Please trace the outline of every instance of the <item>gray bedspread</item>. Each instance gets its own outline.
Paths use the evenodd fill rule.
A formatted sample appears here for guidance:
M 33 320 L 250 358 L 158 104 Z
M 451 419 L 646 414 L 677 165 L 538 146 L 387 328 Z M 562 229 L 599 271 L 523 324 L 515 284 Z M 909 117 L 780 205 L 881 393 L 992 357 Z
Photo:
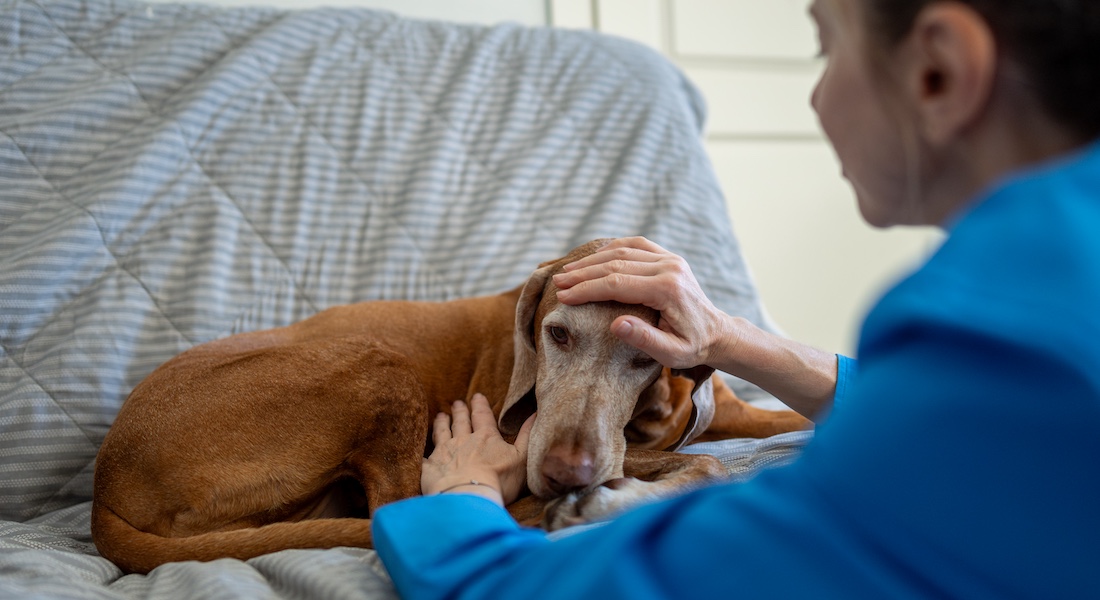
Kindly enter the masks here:
M 536 265 L 594 237 L 643 234 L 687 257 L 709 295 L 721 308 L 767 326 L 700 139 L 705 110 L 697 91 L 663 57 L 629 42 L 587 33 L 506 25 L 479 27 L 402 19 L 387 13 L 349 9 L 298 11 L 83 0 L 0 1 L 0 597 L 241 597 L 378 598 L 394 593 L 371 550 L 286 551 L 247 561 L 169 564 L 146 576 L 124 576 L 91 545 L 88 520 L 95 452 L 129 390 L 159 364 L 191 345 L 242 331 L 285 325 L 332 305 L 379 298 L 442 300 L 509 289 L 522 282 Z M 798 452 L 808 433 L 776 440 L 728 442 L 707 447 L 741 475 Z M 761 394 L 743 382 L 731 382 L 744 398 Z

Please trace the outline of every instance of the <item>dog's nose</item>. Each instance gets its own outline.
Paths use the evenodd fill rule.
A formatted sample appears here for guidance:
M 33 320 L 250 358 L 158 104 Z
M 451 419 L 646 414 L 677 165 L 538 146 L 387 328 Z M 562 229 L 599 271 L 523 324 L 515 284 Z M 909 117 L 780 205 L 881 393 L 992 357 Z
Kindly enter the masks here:
M 583 451 L 568 451 L 551 449 L 544 461 L 542 468 L 542 475 L 545 483 L 555 494 L 560 495 L 588 487 L 593 483 L 595 476 L 595 465 L 591 454 Z

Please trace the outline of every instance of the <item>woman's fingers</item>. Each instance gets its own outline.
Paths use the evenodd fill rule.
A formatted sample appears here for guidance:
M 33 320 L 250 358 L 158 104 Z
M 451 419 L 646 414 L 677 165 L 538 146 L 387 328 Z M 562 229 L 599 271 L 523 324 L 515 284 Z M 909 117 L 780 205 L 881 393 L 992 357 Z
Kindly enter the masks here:
M 451 434 L 454 436 L 469 435 L 472 431 L 469 409 L 464 401 L 458 400 L 452 404 L 452 413 Z
M 642 304 L 658 310 L 664 310 L 670 297 L 675 294 L 675 290 L 664 289 L 678 278 L 683 270 L 682 259 L 644 238 L 627 238 L 613 241 L 595 253 L 565 266 L 563 272 L 554 275 L 553 282 L 558 289 L 557 296 L 562 303 L 574 305 L 587 302 L 612 300 L 630 304 Z
M 651 263 L 659 261 L 667 252 L 654 244 L 641 247 L 634 245 L 621 244 L 622 240 L 616 240 L 594 253 L 563 266 L 564 273 L 569 273 L 581 269 L 615 261 L 643 263 Z M 627 238 L 631 239 L 640 239 L 649 242 L 643 238 Z
M 662 302 L 666 295 L 661 293 L 652 286 L 657 274 L 630 274 L 622 272 L 610 272 L 606 274 L 582 280 L 565 289 L 559 289 L 556 296 L 560 302 L 571 305 L 611 300 L 627 304 L 646 305 L 659 311 L 664 307 Z
M 438 446 L 451 439 L 451 417 L 445 412 L 441 412 L 436 415 L 433 424 L 433 443 Z
M 628 316 L 620 316 L 612 325 L 612 332 L 624 342 L 642 351 L 661 364 L 673 368 L 686 368 L 696 364 L 690 356 L 685 356 L 686 351 L 683 342 L 675 332 L 664 331 L 634 317 Z
M 654 242 L 642 236 L 633 236 L 613 239 L 598 250 L 598 252 L 607 251 L 611 251 L 619 249 L 634 249 L 656 254 L 660 254 L 667 253 L 667 250 Z
M 480 393 L 475 393 L 471 401 L 471 410 L 472 430 L 476 432 L 483 429 L 498 431 L 496 419 L 486 397 Z
M 441 412 L 436 415 L 433 425 L 433 439 L 436 445 L 453 438 L 468 435 L 476 431 L 487 429 L 497 431 L 496 419 L 486 397 L 480 393 L 475 393 L 469 406 L 462 400 L 455 401 L 452 405 L 452 414 Z
M 587 264 L 569 263 L 577 266 L 567 271 L 563 271 L 554 275 L 554 283 L 560 288 L 568 287 L 577 282 L 592 279 L 614 273 L 622 273 L 634 275 L 654 275 L 661 271 L 661 260 L 640 260 L 626 256 L 624 257 L 610 257 L 606 260 Z
M 531 431 L 533 427 L 537 412 L 531 415 L 523 424 L 516 438 L 514 445 L 519 453 L 523 456 L 526 456 Z

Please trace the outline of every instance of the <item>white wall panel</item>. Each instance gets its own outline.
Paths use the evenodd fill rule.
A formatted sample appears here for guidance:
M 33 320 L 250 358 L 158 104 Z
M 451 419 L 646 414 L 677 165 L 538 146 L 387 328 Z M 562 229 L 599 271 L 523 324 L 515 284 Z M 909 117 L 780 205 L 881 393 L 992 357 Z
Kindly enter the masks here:
M 580 29 L 590 29 L 594 27 L 594 20 L 595 8 L 592 0 L 550 0 L 550 23 L 556 27 Z
M 780 136 L 817 137 L 821 135 L 816 116 L 810 105 L 810 96 L 818 78 L 820 68 L 815 62 L 805 66 L 777 69 L 741 65 L 725 67 L 719 66 L 685 66 L 685 72 L 704 94 L 709 108 L 707 130 L 712 136 Z
M 809 59 L 817 52 L 816 40 L 812 22 L 807 12 L 808 0 L 671 0 L 674 49 L 678 55 L 693 56 L 781 59 Z
M 597 21 L 601 32 L 638 41 L 659 50 L 664 48 L 663 38 L 662 5 L 661 0 L 597 0 Z

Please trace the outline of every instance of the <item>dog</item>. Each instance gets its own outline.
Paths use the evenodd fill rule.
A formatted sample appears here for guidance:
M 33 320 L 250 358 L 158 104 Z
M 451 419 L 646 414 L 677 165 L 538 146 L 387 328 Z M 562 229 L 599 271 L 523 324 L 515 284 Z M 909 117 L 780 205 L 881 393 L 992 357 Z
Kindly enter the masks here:
M 541 264 L 524 285 L 497 295 L 440 302 L 373 301 L 334 307 L 287 327 L 238 334 L 195 346 L 166 362 L 136 386 L 122 407 L 97 456 L 90 530 L 99 552 L 127 572 L 145 573 L 162 564 L 184 560 L 245 559 L 288 548 L 371 547 L 369 514 L 380 505 L 420 494 L 421 461 L 432 449 L 429 435 L 433 418 L 456 399 L 482 392 L 490 401 L 504 438 L 513 442 L 521 424 L 538 409 L 528 445 L 527 485 L 531 493 L 508 508 L 519 521 L 554 529 L 601 518 L 634 504 L 723 478 L 728 472 L 714 457 L 667 452 L 701 437 L 765 436 L 813 426 L 794 412 L 757 410 L 738 399 L 709 367 L 673 372 L 613 336 L 609 324 L 625 312 L 656 324 L 658 313 L 646 307 L 606 302 L 572 306 L 559 304 L 551 278 L 565 264 L 594 252 L 603 242 L 596 239 L 558 260 Z

